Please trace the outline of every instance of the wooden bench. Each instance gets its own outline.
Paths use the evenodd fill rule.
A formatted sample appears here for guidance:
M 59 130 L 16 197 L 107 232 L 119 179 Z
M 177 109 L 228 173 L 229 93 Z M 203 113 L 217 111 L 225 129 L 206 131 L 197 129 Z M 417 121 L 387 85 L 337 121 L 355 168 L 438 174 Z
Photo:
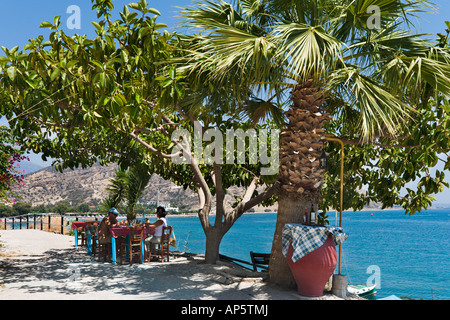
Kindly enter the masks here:
M 226 261 L 249 270 L 253 271 L 258 272 L 258 268 L 259 268 L 264 272 L 268 271 L 268 267 L 270 258 L 270 254 L 256 253 L 251 251 L 250 256 L 252 261 L 250 262 L 245 261 L 238 259 L 219 254 L 219 258 L 224 261 Z M 251 268 L 244 266 L 247 265 L 251 266 Z

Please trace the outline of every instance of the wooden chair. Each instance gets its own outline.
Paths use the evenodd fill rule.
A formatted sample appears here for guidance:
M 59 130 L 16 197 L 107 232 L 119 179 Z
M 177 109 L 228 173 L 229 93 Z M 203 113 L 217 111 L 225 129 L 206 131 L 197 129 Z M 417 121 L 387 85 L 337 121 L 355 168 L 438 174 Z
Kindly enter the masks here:
M 81 228 L 77 228 L 77 231 L 79 244 L 76 245 L 79 245 L 81 247 L 85 245 L 86 243 L 86 237 L 85 232 L 83 227 L 79 227 Z
M 250 255 L 253 266 L 253 270 L 256 271 L 258 266 L 263 271 L 268 271 L 268 267 L 270 259 L 270 254 L 260 253 L 256 253 L 252 251 L 250 251 Z
M 144 234 L 144 226 L 137 226 L 129 229 L 128 241 L 122 242 L 120 245 L 120 263 L 123 264 L 123 255 L 128 255 L 130 262 L 130 266 L 133 260 L 133 256 L 139 255 L 140 263 L 142 263 L 142 254 Z
M 96 249 L 98 253 L 98 259 L 99 263 L 102 257 L 105 262 L 107 257 L 109 262 L 110 262 L 112 261 L 111 257 L 112 247 L 111 243 L 101 243 L 97 237 L 97 242 L 98 250 L 96 247 Z
M 85 228 L 86 240 L 86 244 L 87 246 L 89 234 L 91 237 L 91 252 L 94 257 L 98 252 L 99 247 L 98 242 L 98 230 L 99 226 L 98 223 L 94 223 L 91 225 L 87 225 Z
M 98 238 L 98 233 L 99 225 L 98 223 L 94 223 L 93 225 L 95 229 L 94 233 L 91 236 L 92 245 L 91 246 L 92 254 L 94 257 L 97 253 L 98 254 L 99 249 Z
M 78 235 L 79 235 L 78 240 L 80 240 L 81 241 L 80 246 L 87 246 L 88 236 L 87 238 L 86 229 L 85 231 L 86 226 L 91 225 L 96 225 L 99 223 L 97 222 L 88 221 L 87 223 L 86 221 L 86 225 L 85 227 L 81 227 L 77 229 Z
M 162 232 L 161 241 L 160 243 L 156 245 L 156 250 L 153 254 L 150 249 L 148 260 L 150 262 L 152 254 L 155 256 L 161 257 L 161 261 L 163 264 L 165 255 L 167 258 L 168 263 L 169 262 L 169 258 L 170 246 L 169 242 L 171 235 L 173 231 L 173 227 L 171 226 L 167 226 L 169 227 L 163 227 Z

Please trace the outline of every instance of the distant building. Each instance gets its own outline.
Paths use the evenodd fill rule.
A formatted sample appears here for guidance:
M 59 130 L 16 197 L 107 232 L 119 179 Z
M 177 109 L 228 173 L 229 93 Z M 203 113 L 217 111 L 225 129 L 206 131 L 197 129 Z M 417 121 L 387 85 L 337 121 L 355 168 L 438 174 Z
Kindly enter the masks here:
M 166 209 L 170 207 L 170 202 L 160 202 L 159 205 L 160 206 Z
M 155 205 L 156 203 L 156 201 L 146 201 L 148 202 L 144 202 L 141 204 L 150 205 Z M 142 203 L 138 201 L 137 203 L 140 204 L 138 203 Z

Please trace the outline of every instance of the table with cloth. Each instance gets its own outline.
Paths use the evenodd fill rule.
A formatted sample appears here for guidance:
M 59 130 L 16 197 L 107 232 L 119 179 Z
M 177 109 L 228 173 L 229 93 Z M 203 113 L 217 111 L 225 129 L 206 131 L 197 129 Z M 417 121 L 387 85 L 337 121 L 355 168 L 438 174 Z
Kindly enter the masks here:
M 110 229 L 111 240 L 112 254 L 112 263 L 115 264 L 116 262 L 117 257 L 116 252 L 116 238 L 123 236 L 128 236 L 130 228 L 134 228 L 129 226 L 124 226 L 122 227 L 115 227 Z M 148 227 L 144 227 L 144 233 L 143 242 L 147 235 L 152 235 L 155 233 L 155 229 L 153 228 Z M 144 262 L 144 243 L 142 243 L 142 262 Z
M 332 237 L 335 245 L 340 245 L 348 238 L 348 234 L 344 233 L 342 227 L 330 226 L 314 226 L 298 224 L 286 224 L 283 229 L 282 234 L 282 251 L 284 256 L 287 257 L 289 246 L 292 242 L 293 251 L 292 260 L 294 263 L 304 256 L 322 246 L 330 234 Z
M 91 225 L 94 223 L 99 222 L 95 220 L 86 220 L 84 221 L 73 221 L 71 227 L 73 229 L 74 229 L 75 247 L 79 246 L 78 245 L 78 229 L 84 229 L 87 225 Z

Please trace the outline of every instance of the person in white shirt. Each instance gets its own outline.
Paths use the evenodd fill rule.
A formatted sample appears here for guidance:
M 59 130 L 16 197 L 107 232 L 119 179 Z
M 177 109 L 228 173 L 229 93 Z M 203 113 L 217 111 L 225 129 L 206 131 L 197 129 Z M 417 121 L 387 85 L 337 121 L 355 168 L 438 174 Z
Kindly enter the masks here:
M 165 219 L 166 214 L 166 210 L 162 207 L 158 207 L 157 210 L 156 214 L 158 219 L 155 223 L 151 224 L 149 223 L 145 223 L 146 227 L 155 228 L 155 231 L 154 235 L 151 235 L 144 240 L 144 243 L 147 248 L 150 252 L 154 252 L 156 248 L 156 244 L 160 244 L 161 242 L 162 233 L 163 227 L 167 227 L 168 225 L 166 217 Z

